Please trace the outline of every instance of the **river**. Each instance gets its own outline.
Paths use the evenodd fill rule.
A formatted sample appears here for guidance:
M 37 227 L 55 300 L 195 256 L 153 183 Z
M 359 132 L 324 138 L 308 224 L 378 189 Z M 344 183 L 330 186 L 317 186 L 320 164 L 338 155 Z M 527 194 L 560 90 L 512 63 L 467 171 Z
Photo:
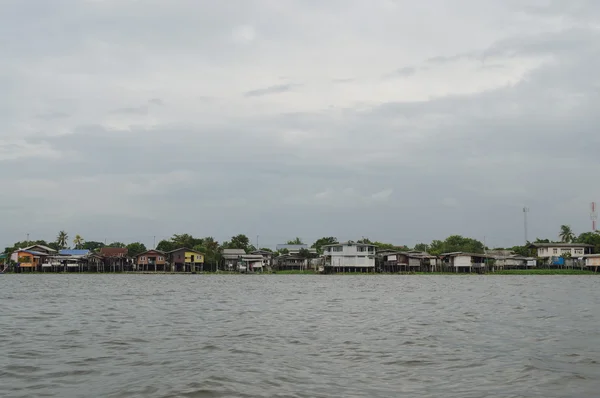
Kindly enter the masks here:
M 199 275 L 6 275 L 0 276 L 0 397 L 429 397 L 460 398 L 505 397 L 591 397 L 600 395 L 600 278 L 593 276 L 447 276 L 443 275 L 421 276 Z

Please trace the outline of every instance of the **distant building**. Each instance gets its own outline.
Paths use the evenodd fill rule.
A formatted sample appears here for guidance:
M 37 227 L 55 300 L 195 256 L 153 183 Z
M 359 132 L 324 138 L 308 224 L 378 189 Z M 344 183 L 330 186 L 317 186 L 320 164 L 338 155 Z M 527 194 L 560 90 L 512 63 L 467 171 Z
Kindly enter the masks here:
M 325 272 L 375 272 L 375 262 L 376 246 L 371 244 L 358 243 L 351 241 L 339 243 L 322 246 L 325 260 L 324 262 Z
M 554 257 L 562 257 L 566 256 L 576 258 L 582 257 L 587 254 L 592 254 L 593 245 L 578 243 L 530 243 L 529 248 L 535 250 L 537 257 L 550 259 Z
M 316 248 L 312 248 L 310 247 L 306 244 L 279 244 L 276 246 L 276 250 L 280 252 L 284 250 L 286 250 L 289 254 L 294 255 L 298 255 L 302 249 L 308 250 L 309 253 L 313 254 L 317 254 L 317 252 Z

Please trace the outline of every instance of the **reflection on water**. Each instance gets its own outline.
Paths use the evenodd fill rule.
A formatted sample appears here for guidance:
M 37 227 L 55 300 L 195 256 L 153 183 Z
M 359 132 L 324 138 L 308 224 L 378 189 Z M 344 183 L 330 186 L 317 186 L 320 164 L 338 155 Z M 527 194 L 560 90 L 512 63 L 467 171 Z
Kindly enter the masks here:
M 0 397 L 348 397 L 597 397 L 600 386 L 600 279 L 590 276 L 389 276 L 226 275 L 3 275 L 0 280 Z

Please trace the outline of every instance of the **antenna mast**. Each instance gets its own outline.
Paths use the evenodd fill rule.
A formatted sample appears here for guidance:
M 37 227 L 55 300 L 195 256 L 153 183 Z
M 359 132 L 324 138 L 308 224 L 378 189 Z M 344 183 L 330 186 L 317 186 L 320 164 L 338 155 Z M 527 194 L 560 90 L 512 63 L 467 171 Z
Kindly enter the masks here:
M 524 219 L 524 234 L 525 244 L 527 244 L 528 240 L 528 228 L 527 213 L 529 212 L 529 208 L 528 207 L 524 207 L 523 209 Z
M 596 223 L 598 216 L 596 209 L 596 202 L 591 202 L 590 207 L 590 218 L 592 222 L 592 232 L 594 232 L 597 230 L 596 227 Z

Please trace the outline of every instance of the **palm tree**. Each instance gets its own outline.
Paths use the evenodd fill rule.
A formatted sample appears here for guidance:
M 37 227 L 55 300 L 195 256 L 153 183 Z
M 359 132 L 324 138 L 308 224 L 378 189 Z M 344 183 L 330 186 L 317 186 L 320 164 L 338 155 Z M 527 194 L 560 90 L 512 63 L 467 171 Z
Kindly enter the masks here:
M 78 234 L 74 237 L 73 244 L 74 244 L 76 249 L 78 249 L 83 245 L 84 241 L 84 239 Z
M 66 248 L 67 243 L 68 239 L 68 235 L 65 230 L 61 230 L 58 235 L 56 239 L 56 242 L 59 247 L 59 248 L 63 249 Z
M 561 242 L 568 243 L 573 242 L 575 238 L 575 235 L 572 230 L 570 226 L 566 225 L 561 225 L 560 230 L 559 237 L 561 240 Z

